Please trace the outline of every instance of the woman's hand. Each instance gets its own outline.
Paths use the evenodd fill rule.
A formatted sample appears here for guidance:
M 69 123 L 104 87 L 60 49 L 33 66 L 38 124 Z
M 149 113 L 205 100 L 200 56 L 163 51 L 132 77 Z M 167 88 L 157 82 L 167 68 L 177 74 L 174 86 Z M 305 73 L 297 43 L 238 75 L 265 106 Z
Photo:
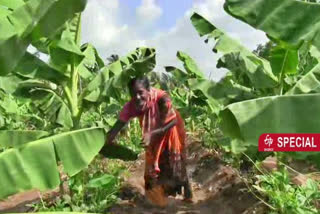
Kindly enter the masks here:
M 160 129 L 157 129 L 151 132 L 149 132 L 145 134 L 144 135 L 143 140 L 141 144 L 143 147 L 147 147 L 150 143 L 152 138 L 155 137 L 157 137 L 157 135 L 162 135 L 164 133 L 164 129 L 162 128 L 158 128 Z
M 152 132 L 147 132 L 149 133 L 145 133 L 143 137 L 143 139 L 141 145 L 145 148 L 149 145 L 151 140 L 152 134 Z
M 113 131 L 109 131 L 107 135 L 106 142 L 105 140 L 105 145 L 113 145 L 117 144 L 115 142 L 115 138 L 117 134 L 117 132 Z
M 106 137 L 105 145 L 110 144 L 112 145 L 116 143 L 114 143 L 115 138 L 120 131 L 125 125 L 126 123 L 119 120 L 118 120 L 110 130 L 107 134 L 107 139 Z

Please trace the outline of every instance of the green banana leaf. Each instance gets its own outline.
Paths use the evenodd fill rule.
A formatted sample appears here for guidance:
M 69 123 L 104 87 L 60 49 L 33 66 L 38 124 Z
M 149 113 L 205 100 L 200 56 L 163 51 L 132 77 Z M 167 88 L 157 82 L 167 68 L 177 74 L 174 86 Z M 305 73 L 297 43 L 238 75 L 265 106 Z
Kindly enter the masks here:
M 270 61 L 273 73 L 278 76 L 279 76 L 287 74 L 296 74 L 299 61 L 298 56 L 298 50 L 292 49 L 287 48 L 280 45 L 277 45 L 271 49 L 270 57 Z
M 87 0 L 67 0 L 69 1 L 61 0 L 55 0 L 55 3 L 50 9 L 42 18 L 36 26 L 32 33 L 32 41 L 37 41 L 41 38 L 45 37 L 48 38 L 52 38 L 60 29 L 66 22 L 67 21 L 73 19 L 75 15 L 76 14 L 83 11 L 85 9 L 87 2 Z
M 273 74 L 271 68 L 270 63 L 266 60 L 257 56 L 243 46 L 237 41 L 233 39 L 217 28 L 204 18 L 195 12 L 191 17 L 191 21 L 193 25 L 201 37 L 207 35 L 208 37 L 207 41 L 212 39 L 215 41 L 215 45 L 213 49 L 214 52 L 220 52 L 224 54 L 219 60 L 217 67 L 223 67 L 238 75 L 244 73 L 250 80 L 252 84 L 255 88 L 271 88 L 277 85 L 278 81 L 277 77 Z
M 81 43 L 81 13 L 77 13 L 71 20 L 66 23 L 66 27 L 69 32 L 70 32 L 71 36 L 71 37 L 77 46 L 79 46 Z
M 320 133 L 320 121 L 313 116 L 320 114 L 320 94 L 305 94 L 303 95 L 290 95 L 266 97 L 245 101 L 234 103 L 228 106 L 221 112 L 222 122 L 221 126 L 224 134 L 242 142 L 244 147 L 252 147 L 257 148 L 260 135 L 264 133 Z M 319 161 L 316 164 L 320 164 L 320 157 L 319 153 L 313 152 L 309 153 L 300 153 L 304 156 L 307 156 L 309 160 Z M 294 157 L 300 157 L 296 153 Z
M 61 39 L 52 41 L 49 47 L 50 61 L 51 66 L 52 66 L 59 71 L 64 75 L 68 77 L 70 77 L 71 70 L 70 68 L 70 64 L 73 64 L 74 66 L 78 66 L 84 58 L 85 57 L 81 51 L 79 46 L 75 43 L 73 35 L 70 31 L 66 30 L 61 34 Z
M 253 27 L 261 30 L 267 33 L 270 37 L 287 42 L 288 43 L 293 46 L 298 47 L 304 42 L 309 42 L 311 43 L 320 50 L 320 16 L 314 16 L 320 13 L 320 4 L 307 2 L 298 0 L 226 0 L 224 7 L 225 11 L 230 14 L 230 15 L 247 23 Z
M 172 81 L 179 85 L 180 86 L 185 84 L 189 78 L 189 74 L 184 71 L 180 69 L 173 66 L 166 66 L 165 68 L 166 72 L 170 73 L 171 75 L 172 73 L 173 78 L 170 80 Z
M 20 82 L 17 89 L 15 90 L 14 95 L 18 97 L 29 98 L 33 100 L 34 104 L 38 108 L 46 115 L 49 120 L 61 125 L 66 128 L 72 128 L 73 126 L 72 116 L 66 102 L 58 94 L 57 85 L 54 84 L 48 81 L 35 79 L 28 79 Z
M 7 148 L 14 148 L 25 144 L 26 143 L 33 141 L 34 141 L 43 137 L 45 137 L 49 135 L 49 133 L 45 131 L 37 131 L 39 130 L 33 131 L 27 131 L 21 130 L 23 131 L 15 130 L 2 130 L 4 131 L 0 131 L 0 148 L 6 147 Z
M 47 80 L 57 84 L 60 83 L 65 82 L 67 79 L 64 75 L 47 64 L 34 55 L 27 52 L 26 53 L 13 71 L 16 74 L 23 77 L 33 79 Z
M 299 94 L 316 93 L 320 93 L 320 64 L 318 64 L 310 71 L 299 80 L 286 94 L 287 95 Z
M 47 115 L 50 120 L 54 121 L 64 127 L 68 128 L 72 128 L 73 126 L 72 116 L 70 111 L 66 103 L 58 96 L 49 92 L 44 99 L 40 99 L 36 102 L 41 110 Z
M 64 28 L 59 36 L 49 42 L 49 41 L 45 41 L 49 43 L 48 48 L 50 56 L 50 64 L 62 73 L 67 76 L 69 76 L 71 70 L 70 65 L 77 68 L 86 56 L 82 52 L 80 48 L 81 32 L 81 15 L 82 14 L 78 13 L 73 16 L 73 18 L 65 23 Z
M 178 51 L 177 54 L 177 58 L 184 63 L 183 64 L 183 65 L 185 69 L 191 78 L 204 78 L 203 72 L 200 70 L 198 66 L 192 58 L 187 54 L 181 51 Z
M 22 41 L 17 38 L 19 37 L 15 36 L 13 36 L 3 41 L 0 37 L 0 75 L 2 76 L 6 75 L 14 69 L 18 62 L 23 56 L 28 45 Z M 0 27 L 2 24 L 0 20 L 0 22 Z
M 151 48 L 139 48 L 126 56 L 121 58 L 115 62 L 105 67 L 96 76 L 88 85 L 84 91 L 83 94 L 84 99 L 91 102 L 96 102 L 100 99 L 106 97 L 113 97 L 117 98 L 117 94 L 123 93 L 123 89 L 127 87 L 127 84 L 131 77 L 141 76 L 151 71 L 155 66 L 155 50 Z
M 0 27 L 1 25 L 0 34 L 0 75 L 5 75 L 13 70 L 24 55 L 27 48 L 31 42 L 35 42 L 46 37 L 54 36 L 60 29 L 66 21 L 73 17 L 75 13 L 83 11 L 87 1 L 85 0 L 71 0 L 67 1 L 59 0 L 30 0 L 24 2 L 23 6 L 21 1 L 13 1 L 8 4 L 8 1 L 4 1 L 0 2 L 1 9 L 0 12 Z M 7 11 L 5 10 L 6 6 L 9 6 Z M 7 12 L 14 8 L 13 12 Z
M 102 189 L 100 188 L 106 189 L 110 189 L 114 187 L 117 183 L 117 178 L 113 175 L 109 174 L 105 174 L 100 177 L 92 179 L 88 182 L 87 187 L 89 188 L 93 188 Z
M 165 67 L 166 71 L 171 73 L 173 76 L 172 80 L 180 87 L 184 85 L 189 89 L 196 91 L 200 91 L 206 97 L 213 108 L 214 112 L 218 112 L 221 108 L 221 105 L 226 105 L 237 101 L 255 98 L 256 97 L 251 89 L 236 83 L 230 77 L 230 75 L 228 75 L 218 82 L 217 83 L 213 81 L 204 79 L 201 72 L 198 67 L 196 63 L 191 57 L 184 53 L 178 52 L 177 56 L 184 56 L 184 58 L 178 57 L 184 64 L 186 68 L 188 64 L 189 65 L 193 65 L 185 69 L 189 72 L 185 72 L 175 67 L 171 66 Z
M 231 81 L 229 77 L 228 76 L 223 79 L 217 83 L 214 82 L 209 80 L 204 80 L 192 79 L 188 80 L 189 87 L 193 90 L 199 90 L 208 98 L 212 98 L 217 101 L 219 101 L 220 105 L 226 105 L 234 102 L 239 101 L 255 98 L 257 98 L 256 97 L 250 88 L 247 88 Z
M 178 50 L 177 55 L 178 59 L 183 62 L 184 67 L 187 72 L 181 70 L 173 66 L 165 66 L 166 71 L 172 74 L 172 77 L 170 81 L 174 82 L 178 89 L 186 87 L 188 90 L 190 89 L 196 93 L 197 93 L 199 90 L 204 97 L 193 96 L 193 100 L 206 105 L 209 105 L 213 112 L 218 113 L 221 108 L 221 103 L 219 103 L 217 99 L 214 99 L 208 94 L 211 88 L 214 88 L 215 82 L 205 79 L 203 74 L 194 60 L 187 54 Z M 189 104 L 186 104 L 186 97 L 180 97 L 182 90 L 176 92 L 173 89 L 171 92 L 175 98 L 176 102 L 180 103 L 180 106 L 184 106 Z
M 12 95 L 6 96 L 8 94 L 5 94 L 5 96 L 1 97 L 0 104 L 0 109 L 2 108 L 4 111 L 5 112 L 9 114 L 18 114 L 18 109 L 19 107 L 15 99 L 14 100 Z
M 85 168 L 93 159 L 97 155 L 104 144 L 104 130 L 101 128 L 88 128 L 64 133 L 45 138 L 35 141 L 27 143 L 19 147 L 6 150 L 0 154 L 0 172 L 1 176 L 0 189 L 0 197 L 1 199 L 13 194 L 27 190 L 34 189 L 44 190 L 54 188 L 58 186 L 60 182 L 59 176 L 58 165 L 57 161 L 61 161 L 64 170 L 68 175 L 72 176 Z
M 94 77 L 94 73 L 92 72 L 95 72 L 101 68 L 105 67 L 104 66 L 104 62 L 103 61 L 98 54 L 97 50 L 96 49 L 93 45 L 89 44 L 85 44 L 81 46 L 81 50 L 85 57 L 82 61 L 78 68 L 79 73 L 82 78 L 87 79 L 91 79 Z
M 0 7 L 0 19 L 7 17 L 11 12 L 12 11 L 5 9 L 7 8 Z
M 310 55 L 315 58 L 316 58 L 319 63 L 320 59 L 320 52 L 316 47 L 312 46 L 310 48 L 309 46 Z
M 14 92 L 18 89 L 18 84 L 22 82 L 23 80 L 20 78 L 14 75 L 9 75 L 7 76 L 0 76 L 0 89 L 1 89 L 5 92 L 10 94 Z
M 21 81 L 18 85 L 18 89 L 15 94 L 20 90 L 32 90 L 34 88 L 44 89 L 55 90 L 57 89 L 57 85 L 48 81 L 30 78 L 31 79 L 24 80 L 26 81 Z M 28 94 L 27 92 L 24 93 Z
M 1 5 L 8 8 L 12 10 L 14 10 L 24 5 L 24 1 L 22 0 L 1 0 L 0 2 L 0 6 Z
M 56 119 L 56 123 L 60 124 L 61 126 L 69 128 L 69 129 L 73 127 L 73 125 L 72 116 L 70 111 L 67 105 L 63 102 L 61 102 L 61 106 L 58 112 L 57 118 Z

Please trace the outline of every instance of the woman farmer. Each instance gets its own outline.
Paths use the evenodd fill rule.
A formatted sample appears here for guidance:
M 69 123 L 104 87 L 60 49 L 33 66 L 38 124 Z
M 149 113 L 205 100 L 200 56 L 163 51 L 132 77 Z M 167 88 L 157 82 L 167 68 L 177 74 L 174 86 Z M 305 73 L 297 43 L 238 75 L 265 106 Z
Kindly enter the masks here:
M 147 77 L 135 78 L 130 81 L 128 85 L 131 99 L 123 108 L 121 112 L 118 120 L 109 132 L 107 138 L 107 143 L 112 143 L 114 139 L 121 129 L 133 118 L 138 117 L 143 133 L 143 144 L 146 148 L 145 167 L 145 175 L 144 173 L 146 195 L 156 204 L 158 201 L 153 193 L 158 192 L 159 194 L 164 193 L 166 196 L 180 194 L 182 193 L 182 187 L 184 187 L 184 199 L 191 202 L 192 196 L 191 189 L 188 180 L 185 163 L 185 136 L 184 123 L 178 111 L 173 108 L 170 98 L 166 92 L 155 88 L 151 88 Z

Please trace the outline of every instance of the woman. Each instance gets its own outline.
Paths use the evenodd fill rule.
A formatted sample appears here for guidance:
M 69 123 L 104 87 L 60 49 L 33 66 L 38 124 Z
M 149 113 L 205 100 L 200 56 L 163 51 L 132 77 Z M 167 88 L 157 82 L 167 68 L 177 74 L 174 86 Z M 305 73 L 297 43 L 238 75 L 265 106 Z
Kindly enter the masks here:
M 159 202 L 154 193 L 158 192 L 159 194 L 164 193 L 166 196 L 171 195 L 175 196 L 177 193 L 181 194 L 184 186 L 184 198 L 188 201 L 192 201 L 192 195 L 190 186 L 188 181 L 185 163 L 185 134 L 183 121 L 178 111 L 174 110 L 169 96 L 164 91 L 150 87 L 148 79 L 146 77 L 137 79 L 137 78 L 131 80 L 128 85 L 130 93 L 132 99 L 123 107 L 118 120 L 108 134 L 107 142 L 112 143 L 115 137 L 131 118 L 138 117 L 143 133 L 143 144 L 146 150 L 145 175 L 144 173 L 146 196 L 155 203 Z

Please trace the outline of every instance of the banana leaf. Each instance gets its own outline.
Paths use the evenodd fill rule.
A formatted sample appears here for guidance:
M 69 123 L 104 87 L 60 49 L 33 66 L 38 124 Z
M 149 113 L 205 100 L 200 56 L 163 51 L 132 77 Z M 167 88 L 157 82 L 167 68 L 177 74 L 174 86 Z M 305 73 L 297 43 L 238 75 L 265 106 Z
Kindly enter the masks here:
M 166 72 L 170 73 L 171 75 L 172 73 L 173 79 L 172 77 L 171 81 L 174 82 L 180 86 L 185 84 L 189 78 L 189 74 L 184 71 L 180 69 L 173 66 L 166 66 L 165 68 Z
M 144 75 L 146 73 L 151 71 L 155 66 L 155 50 L 151 48 L 139 48 L 132 52 L 125 57 L 121 58 L 115 62 L 103 68 L 101 72 L 90 82 L 84 91 L 83 94 L 84 99 L 91 102 L 96 102 L 101 99 L 105 97 L 113 97 L 117 98 L 117 94 L 123 93 L 123 89 L 127 87 L 127 84 L 130 78 Z M 110 74 L 114 75 L 111 78 Z
M 16 91 L 18 87 L 18 84 L 22 82 L 23 80 L 18 77 L 14 75 L 10 75 L 6 76 L 0 76 L 0 89 L 1 89 L 7 93 L 11 94 L 12 93 Z
M 320 94 L 304 94 L 302 95 L 290 95 L 266 97 L 245 101 L 234 103 L 229 105 L 221 112 L 222 122 L 221 126 L 224 134 L 245 143 L 245 146 L 257 148 L 260 135 L 264 133 L 320 133 L 320 120 L 318 120 L 313 116 L 320 114 Z M 309 153 L 301 153 L 302 156 L 307 156 L 309 160 L 318 161 L 316 163 L 320 165 L 320 157 L 319 153 L 313 152 Z M 299 158 L 299 154 L 293 157 Z
M 24 5 L 24 1 L 22 0 L 2 0 L 0 1 L 0 5 L 2 5 L 4 7 L 8 8 L 12 10 L 14 10 Z
M 88 128 L 64 133 L 41 139 L 36 141 L 30 142 L 16 148 L 7 149 L 0 154 L 0 172 L 1 176 L 0 189 L 0 197 L 1 199 L 13 194 L 27 190 L 34 189 L 44 190 L 54 188 L 60 184 L 58 165 L 59 160 L 63 166 L 64 172 L 71 176 L 74 175 L 88 166 L 88 165 L 99 152 L 104 143 L 104 130 L 101 128 Z
M 297 68 L 299 63 L 298 54 L 298 50 L 292 49 L 287 48 L 280 45 L 277 45 L 271 49 L 270 57 L 270 61 L 273 73 L 278 76 L 282 76 L 286 74 L 296 74 L 297 72 Z
M 58 84 L 67 80 L 67 78 L 62 74 L 58 71 L 51 67 L 34 55 L 27 52 L 26 53 L 13 71 L 16 74 L 23 77 L 27 78 L 36 79 L 47 80 L 52 82 Z
M 81 40 L 81 13 L 77 13 L 71 20 L 66 23 L 66 27 L 69 32 L 70 32 L 71 36 L 71 37 L 77 46 L 80 46 Z
M 5 112 L 9 114 L 18 114 L 19 112 L 19 107 L 15 99 L 10 95 L 8 96 L 6 96 L 2 97 L 2 100 L 0 100 L 0 109 L 2 108 L 4 111 Z
M 18 62 L 23 56 L 28 45 L 24 42 L 20 40 L 17 36 L 13 36 L 9 38 L 8 38 L 4 41 L 3 42 L 0 37 L 0 74 L 2 76 L 6 75 L 14 69 Z M 0 22 L 0 27 L 2 24 L 0 20 Z
M 187 54 L 181 51 L 178 51 L 177 54 L 177 58 L 184 63 L 183 64 L 183 65 L 185 69 L 191 78 L 204 78 L 203 72 L 201 71 L 195 61 Z
M 236 18 L 247 23 L 253 27 L 261 30 L 267 33 L 269 37 L 284 41 L 295 47 L 299 47 L 304 42 L 309 42 L 320 50 L 320 16 L 314 16 L 320 13 L 320 4 L 297 0 L 226 0 L 225 3 L 224 8 L 227 13 Z
M 78 45 L 75 43 L 73 35 L 70 31 L 66 30 L 61 34 L 61 39 L 52 41 L 49 47 L 50 61 L 51 66 L 52 66 L 59 71 L 64 75 L 68 77 L 70 77 L 70 64 L 75 65 L 73 66 L 78 66 L 84 58 L 85 57 L 81 51 Z
M 257 98 L 256 97 L 250 88 L 247 88 L 231 81 L 229 77 L 227 76 L 217 83 L 209 80 L 204 80 L 192 79 L 188 80 L 189 87 L 193 90 L 199 90 L 208 98 L 212 98 L 217 101 L 221 104 L 226 105 L 234 102 L 239 101 L 255 98 Z
M 86 79 L 90 79 L 94 77 L 94 72 L 96 72 L 105 66 L 103 61 L 98 54 L 97 50 L 96 49 L 93 45 L 89 44 L 85 44 L 81 46 L 81 50 L 85 57 L 82 61 L 78 68 L 79 73 L 82 78 Z
M 32 41 L 37 41 L 42 38 L 44 37 L 48 38 L 52 38 L 56 34 L 54 33 L 58 33 L 61 28 L 66 22 L 67 21 L 72 19 L 77 14 L 85 9 L 87 2 L 87 0 L 70 0 L 66 1 L 62 0 L 55 0 L 55 3 L 50 9 L 42 18 L 36 26 L 32 33 Z M 70 29 L 72 30 L 72 26 Z
M 166 71 L 171 73 L 173 76 L 172 81 L 178 82 L 178 85 L 186 85 L 190 89 L 194 91 L 200 91 L 208 100 L 214 110 L 214 112 L 218 112 L 221 108 L 221 104 L 226 105 L 231 103 L 237 101 L 245 99 L 251 99 L 256 97 L 253 93 L 251 89 L 243 86 L 234 82 L 228 75 L 217 83 L 213 81 L 204 79 L 203 75 L 195 61 L 189 56 L 185 53 L 179 51 L 177 54 L 178 58 L 182 61 L 187 72 L 181 70 L 175 67 L 171 66 L 165 67 Z
M 288 95 L 299 94 L 316 93 L 320 93 L 320 64 L 318 64 L 310 71 L 299 80 L 286 94 Z
M 0 10 L 0 68 L 0 75 L 5 75 L 13 70 L 20 60 L 24 55 L 27 48 L 31 42 L 36 42 L 43 38 L 53 36 L 58 32 L 65 22 L 73 17 L 75 13 L 83 11 L 87 1 L 85 0 L 71 0 L 67 1 L 61 0 L 28 0 L 30 1 L 25 1 L 23 5 L 18 1 L 13 1 L 9 5 L 7 0 L 0 2 L 0 6 L 2 10 Z M 14 9 L 12 13 L 8 11 Z M 7 12 L 5 9 L 9 6 Z
M 60 108 L 57 116 L 56 123 L 57 123 L 63 126 L 63 127 L 72 128 L 73 126 L 72 116 L 70 111 L 67 105 L 63 102 L 61 102 L 61 108 Z
M 272 88 L 278 84 L 278 79 L 273 73 L 269 62 L 266 60 L 257 56 L 238 42 L 227 35 L 222 31 L 217 28 L 204 18 L 195 12 L 191 17 L 191 21 L 193 25 L 201 37 L 205 36 L 209 37 L 204 41 L 208 42 L 211 39 L 215 41 L 215 45 L 213 49 L 214 52 L 220 52 L 224 55 L 218 60 L 217 68 L 222 67 L 226 68 L 236 75 L 241 76 L 241 74 L 245 74 L 250 80 L 252 84 L 255 88 Z
M 4 131 L 0 131 L 0 148 L 6 147 L 7 148 L 14 148 L 25 144 L 26 143 L 37 140 L 37 139 L 48 136 L 49 134 L 48 132 L 44 131 L 27 131 L 21 130 L 23 131 L 15 130 L 2 130 Z

